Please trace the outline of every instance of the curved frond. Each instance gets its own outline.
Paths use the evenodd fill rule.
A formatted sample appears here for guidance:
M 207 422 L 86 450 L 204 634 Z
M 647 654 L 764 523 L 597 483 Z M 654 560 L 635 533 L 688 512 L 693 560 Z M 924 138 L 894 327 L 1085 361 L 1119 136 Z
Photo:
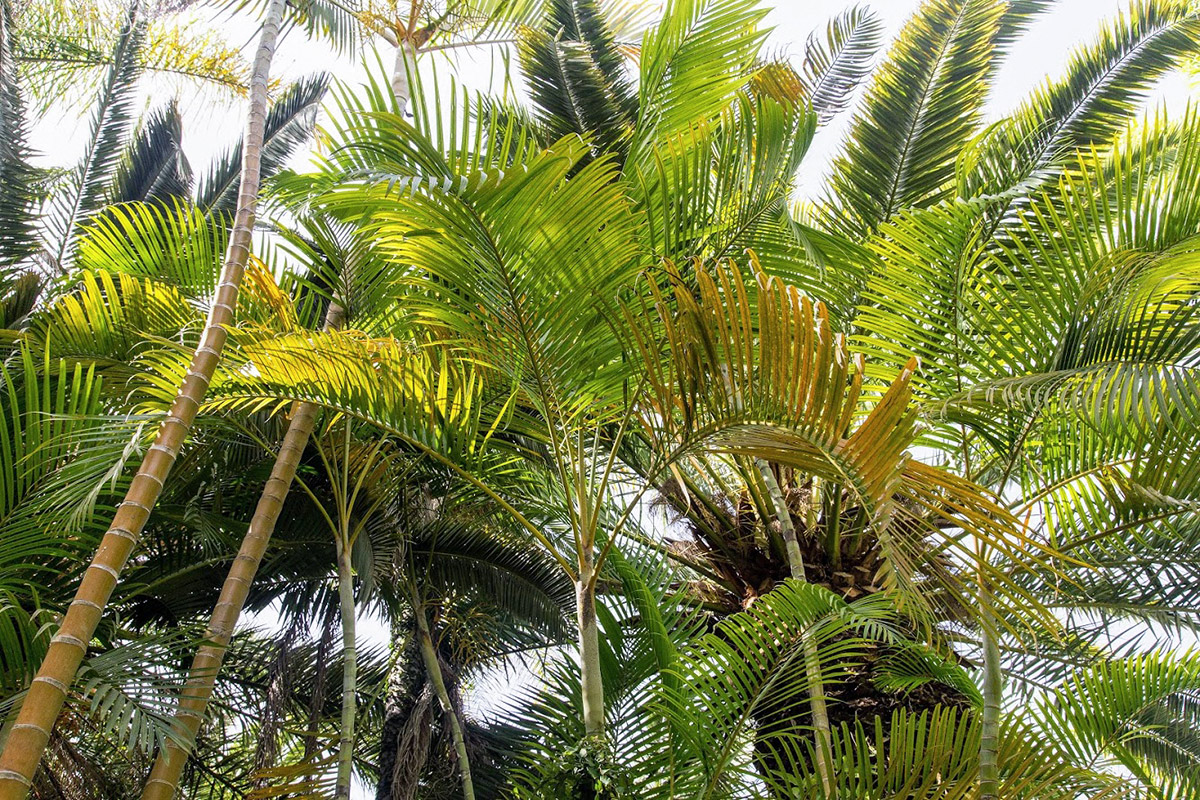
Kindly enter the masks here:
M 835 161 L 828 226 L 856 238 L 864 238 L 900 210 L 915 205 L 930 205 L 949 195 L 959 150 L 976 134 L 989 80 L 999 61 L 998 39 L 1006 18 L 1007 3 L 996 0 L 927 0 L 908 22 L 877 72 L 852 126 L 844 153 Z
M 329 78 L 322 73 L 301 80 L 284 90 L 268 111 L 261 157 L 263 176 L 269 176 L 281 170 L 293 153 L 310 138 L 315 127 L 317 111 L 328 87 Z M 242 144 L 240 141 L 208 169 L 198 184 L 195 203 L 209 215 L 227 214 L 231 216 L 236 212 L 236 207 L 242 156 Z
M 183 200 L 191 195 L 191 169 L 182 149 L 182 119 L 176 102 L 173 101 L 151 113 L 144 121 L 134 140 L 126 150 L 116 174 L 109 198 L 111 203 Z
M 827 22 L 823 42 L 815 32 L 810 35 L 805 47 L 804 60 L 801 68 L 807 100 L 821 122 L 826 123 L 847 107 L 856 88 L 869 73 L 873 60 L 880 45 L 883 27 L 880 20 L 869 9 L 855 6 Z

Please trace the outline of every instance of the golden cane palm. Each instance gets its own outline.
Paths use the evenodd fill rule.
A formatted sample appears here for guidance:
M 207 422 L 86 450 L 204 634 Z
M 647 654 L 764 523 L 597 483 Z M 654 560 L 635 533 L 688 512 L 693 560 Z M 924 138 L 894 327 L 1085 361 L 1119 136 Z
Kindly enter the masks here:
M 283 17 L 283 0 L 272 0 L 264 21 L 262 37 L 254 65 L 238 217 L 233 229 L 227 261 L 204 335 L 196 352 L 195 364 L 161 430 L 158 441 L 151 447 L 95 558 L 50 647 L 0 755 L 0 797 L 25 798 L 57 716 L 121 570 L 134 547 L 195 414 L 220 355 L 226 336 L 224 328 L 232 319 L 238 286 L 248 256 L 259 182 L 259 157 L 266 111 L 266 94 L 270 65 Z

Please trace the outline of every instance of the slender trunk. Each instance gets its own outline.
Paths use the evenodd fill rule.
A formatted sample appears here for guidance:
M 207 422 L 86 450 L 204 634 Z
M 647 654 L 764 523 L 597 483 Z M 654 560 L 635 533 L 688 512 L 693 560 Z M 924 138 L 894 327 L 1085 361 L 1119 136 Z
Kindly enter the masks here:
M 210 619 L 205 637 L 208 643 L 199 648 L 193 660 L 173 719 L 179 739 L 169 741 L 157 757 L 142 795 L 142 800 L 171 800 L 178 790 L 178 785 L 205 715 L 226 652 L 258 568 L 265 553 L 315 423 L 319 407 L 310 403 L 297 403 L 281 446 L 238 553 L 228 572 Z M 325 319 L 325 329 L 339 329 L 345 314 L 339 305 L 331 303 Z
M 260 180 L 260 163 L 267 105 L 268 79 L 286 0 L 269 0 L 253 69 L 238 206 L 225 263 L 203 335 L 188 370 L 187 377 L 99 547 L 27 693 L 18 718 L 0 755 L 0 800 L 21 800 L 26 797 L 56 720 L 118 578 L 136 544 L 200 406 L 227 339 L 226 327 L 233 322 L 238 290 L 249 255 Z
M 980 595 L 982 610 L 984 615 L 982 637 L 983 663 L 983 709 L 981 729 L 979 779 L 981 800 L 996 800 L 999 796 L 999 780 L 997 760 L 1003 678 L 999 648 L 992 626 L 994 621 L 991 611 L 986 588 L 981 588 Z
M 314 425 L 317 409 L 311 404 L 301 403 L 296 405 L 292 419 L 246 535 L 225 579 L 218 601 L 213 610 L 205 637 L 206 643 L 197 650 L 179 699 L 174 721 L 179 738 L 168 742 L 158 755 L 142 795 L 143 800 L 171 800 L 175 795 L 181 775 L 206 712 L 222 662 L 258 567 L 265 552 L 300 459 Z
M 355 610 L 350 545 L 338 542 L 338 588 L 343 637 L 343 680 L 341 722 L 339 734 L 338 762 L 335 798 L 350 798 L 355 735 L 357 666 L 355 632 Z
M 833 798 L 832 736 L 821 671 L 820 658 L 816 643 L 810 638 L 806 638 L 802 645 L 805 671 L 809 689 L 810 707 L 816 743 L 816 767 L 825 798 Z M 805 568 L 796 533 L 784 495 L 769 463 L 762 459 L 756 459 L 755 463 L 767 487 L 785 544 L 792 579 L 806 581 Z
M 582 701 L 585 731 L 586 735 L 592 737 L 601 737 L 605 735 L 604 696 L 600 662 L 599 639 L 595 603 L 595 586 L 591 579 L 593 570 L 590 557 L 585 557 L 576 587 L 577 599 L 577 618 L 580 652 Z
M 396 47 L 396 55 L 391 82 L 392 91 L 397 104 L 399 113 L 404 116 L 411 94 L 409 79 L 409 71 L 415 68 L 416 51 L 409 39 L 402 39 Z
M 462 783 L 464 800 L 475 800 L 475 796 L 468 754 L 462 724 L 448 692 L 434 645 L 423 605 L 414 604 L 414 612 L 417 618 L 422 657 L 436 695 L 450 724 L 453 741 L 458 760 Z

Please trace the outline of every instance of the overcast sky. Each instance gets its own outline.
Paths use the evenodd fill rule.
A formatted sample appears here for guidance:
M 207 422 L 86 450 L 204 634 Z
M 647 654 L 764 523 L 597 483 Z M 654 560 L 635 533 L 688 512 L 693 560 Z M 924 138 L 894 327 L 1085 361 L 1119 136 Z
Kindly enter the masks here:
M 1127 0 L 1059 0 L 1054 10 L 1042 15 L 1015 48 L 1001 71 L 987 114 L 994 119 L 1014 107 L 1029 90 L 1048 76 L 1059 76 L 1073 46 L 1092 40 L 1100 20 L 1129 5 Z M 146 108 L 163 103 L 177 93 L 185 116 L 185 149 L 198 173 L 241 132 L 242 105 L 208 92 L 200 94 L 176 82 L 154 81 L 144 87 L 142 103 Z M 814 30 L 823 30 L 826 21 L 853 3 L 842 0 L 763 0 L 772 9 L 767 23 L 774 27 L 768 50 L 800 59 L 805 41 Z M 67 166 L 77 160 L 88 125 L 89 100 L 75 109 L 55 110 L 36 127 L 33 143 L 47 165 Z M 282 41 L 273 73 L 284 80 L 322 69 L 333 71 L 339 78 L 353 81 L 361 69 L 356 58 L 334 58 L 324 46 L 307 41 L 295 30 Z M 486 89 L 490 78 L 503 67 L 497 47 L 484 50 L 458 53 L 449 64 L 463 82 L 475 88 Z M 819 134 L 800 177 L 802 190 L 818 184 L 851 116 L 848 112 Z M 919 5 L 920 0 L 875 0 L 858 4 L 869 7 L 883 20 L 889 40 Z M 1182 107 L 1194 86 L 1186 76 L 1170 77 L 1152 101 Z M 254 45 L 254 28 L 223 17 L 201 16 L 196 23 L 217 26 L 238 44 Z

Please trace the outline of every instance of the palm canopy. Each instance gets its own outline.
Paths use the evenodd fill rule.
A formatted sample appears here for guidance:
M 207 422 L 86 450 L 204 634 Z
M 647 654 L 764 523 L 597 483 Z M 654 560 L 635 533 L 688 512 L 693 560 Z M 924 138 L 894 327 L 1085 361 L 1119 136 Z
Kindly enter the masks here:
M 1194 661 L 1106 640 L 1103 620 L 1120 614 L 1180 628 L 1194 625 L 1192 357 L 1195 114 L 1130 126 L 1141 93 L 1196 46 L 1196 14 L 1181 2 L 1137 3 L 1006 121 L 981 128 L 986 80 L 1043 3 L 930 0 L 868 76 L 878 28 L 866 11 L 836 17 L 797 68 L 762 58 L 762 9 L 741 0 L 671 3 L 638 47 L 635 71 L 601 4 L 556 0 L 541 23 L 516 31 L 533 107 L 467 94 L 448 111 L 418 83 L 410 120 L 379 90 L 363 102 L 344 92 L 320 170 L 278 183 L 289 221 L 278 261 L 252 267 L 229 357 L 215 376 L 206 410 L 213 416 L 176 477 L 180 514 L 166 506 L 131 604 L 158 620 L 193 616 L 211 589 L 187 562 L 225 547 L 253 479 L 291 401 L 318 402 L 330 431 L 355 420 L 356 441 L 395 460 L 393 479 L 372 480 L 371 513 L 355 546 L 360 600 L 386 605 L 401 631 L 431 621 L 444 674 L 493 662 L 499 643 L 478 646 L 470 620 L 519 646 L 558 647 L 572 580 L 593 590 L 607 739 L 587 738 L 589 664 L 552 656 L 545 686 L 509 717 L 527 731 L 466 726 L 518 796 L 560 797 L 582 786 L 635 786 L 639 796 L 748 797 L 759 791 L 871 797 L 973 796 L 986 768 L 978 745 L 989 726 L 970 676 L 979 638 L 997 637 L 1018 687 L 995 754 L 1005 797 L 1184 797 L 1194 786 Z M 123 200 L 80 226 L 70 250 L 76 271 L 30 319 L 25 341 L 67 359 L 44 373 L 86 387 L 87 369 L 103 375 L 105 409 L 153 414 L 169 405 L 209 294 L 224 234 L 218 177 L 193 205 L 170 111 L 148 120 L 139 145 L 152 166 L 119 170 Z M 323 751 L 314 731 L 332 726 L 322 677 L 304 674 L 306 699 L 270 678 L 279 701 L 263 723 L 218 716 L 274 744 L 206 750 L 243 770 L 274 761 L 259 795 L 319 788 Z M 293 496 L 284 519 L 294 528 L 255 603 L 285 596 L 298 617 L 330 619 L 329 562 L 303 534 L 320 514 Z M 810 142 L 865 78 L 869 82 L 825 198 L 799 209 L 791 185 Z M 429 669 L 391 696 L 392 733 L 432 728 Z M 70 473 L 104 485 L 130 428 L 89 455 L 74 449 Z M 348 5 L 311 3 L 299 21 L 335 32 Z M 431 788 L 441 776 L 425 751 L 396 786 Z M 671 508 L 675 523 L 665 534 L 639 521 L 643 497 Z M 317 505 L 332 496 L 312 451 L 300 474 Z M 313 333 L 330 302 L 349 309 L 350 329 Z M 830 751 L 822 756 L 813 685 L 831 706 Z M 383 726 L 380 672 L 359 702 Z M 7 639 L 20 654 L 36 637 L 24 619 Z M 112 493 L 102 488 L 57 508 L 79 512 Z M 794 529 L 803 563 L 789 565 L 784 529 Z M 293 735 L 277 719 L 285 713 L 309 726 Z M 833 789 L 819 767 L 824 756 L 838 766 Z M 359 769 L 373 769 L 359 741 Z

